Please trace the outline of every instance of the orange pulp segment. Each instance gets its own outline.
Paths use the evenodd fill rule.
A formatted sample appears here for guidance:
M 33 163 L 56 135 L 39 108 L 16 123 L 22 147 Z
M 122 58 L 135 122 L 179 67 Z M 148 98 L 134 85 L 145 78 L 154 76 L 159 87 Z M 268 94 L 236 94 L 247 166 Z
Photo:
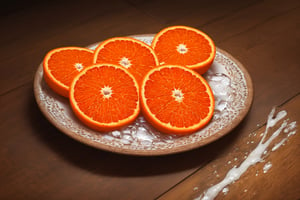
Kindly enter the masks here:
M 47 53 L 43 61 L 44 78 L 49 87 L 57 93 L 65 97 L 69 97 L 69 87 L 74 77 L 81 71 L 85 68 L 93 64 L 93 50 L 85 48 L 77 47 L 64 47 L 58 48 L 52 50 Z
M 191 27 L 183 26 L 172 26 L 163 29 L 155 36 L 151 44 L 158 58 L 160 64 L 165 64 L 178 65 L 185 66 L 196 71 L 201 74 L 205 73 L 209 68 L 213 62 L 215 56 L 216 50 L 215 45 L 213 41 L 208 35 L 201 31 L 197 29 Z
M 158 61 L 156 56 L 153 50 L 150 46 L 143 42 L 133 38 L 125 37 L 117 37 L 111 38 L 106 40 L 99 44 L 95 50 L 94 63 L 109 63 L 118 65 L 123 67 L 127 69 L 136 79 L 139 84 L 141 84 L 143 78 L 146 73 L 151 69 L 158 65 Z
M 100 131 L 109 131 L 118 129 L 133 122 L 138 115 L 140 110 L 139 101 L 139 87 L 134 77 L 127 71 L 120 66 L 109 64 L 96 64 L 84 70 L 74 78 L 70 88 L 70 100 L 71 106 L 76 116 L 85 124 L 91 128 Z
M 143 113 L 148 122 L 160 131 L 166 133 L 179 135 L 192 133 L 203 127 L 209 122 L 213 115 L 214 107 L 214 97 L 211 89 L 205 79 L 195 71 L 182 66 L 164 65 L 166 66 L 161 66 L 150 71 L 144 78 L 141 88 L 141 105 Z

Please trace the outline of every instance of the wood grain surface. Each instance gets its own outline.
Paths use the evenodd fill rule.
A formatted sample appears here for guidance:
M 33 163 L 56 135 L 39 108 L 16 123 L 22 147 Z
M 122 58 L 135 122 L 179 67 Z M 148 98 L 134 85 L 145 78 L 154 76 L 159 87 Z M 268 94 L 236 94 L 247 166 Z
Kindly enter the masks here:
M 300 138 L 299 134 L 300 112 L 300 78 L 299 54 L 300 34 L 300 2 L 296 0 L 270 0 L 186 1 L 173 0 L 159 1 L 133 0 L 87 1 L 22 1 L 12 0 L 1 5 L 0 70 L 0 199 L 119 199 L 142 200 L 153 199 L 193 199 L 198 197 L 212 185 L 218 183 L 234 165 L 239 165 L 257 144 L 264 129 L 268 114 L 273 107 L 287 111 L 289 119 L 297 122 L 296 134 L 292 136 L 276 151 L 269 153 L 265 160 L 249 168 L 241 178 L 229 186 L 227 193 L 221 192 L 216 199 L 282 199 L 295 200 L 300 198 L 300 165 L 299 156 Z M 95 149 L 73 140 L 55 128 L 41 113 L 36 103 L 33 92 L 33 78 L 38 67 L 47 52 L 54 48 L 64 46 L 87 46 L 110 37 L 152 33 L 157 33 L 160 29 L 172 25 L 188 25 L 202 30 L 211 36 L 218 47 L 227 51 L 242 63 L 251 75 L 254 87 L 254 98 L 252 106 L 246 118 L 229 134 L 213 143 L 191 151 L 172 155 L 147 157 L 122 155 Z M 269 161 L 273 166 L 264 174 L 263 167 Z

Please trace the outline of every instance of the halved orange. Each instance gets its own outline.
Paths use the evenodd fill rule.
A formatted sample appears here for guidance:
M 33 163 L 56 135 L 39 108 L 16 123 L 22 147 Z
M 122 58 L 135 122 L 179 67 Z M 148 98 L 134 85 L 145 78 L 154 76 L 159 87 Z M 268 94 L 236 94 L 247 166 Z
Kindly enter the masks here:
M 153 40 L 151 45 L 155 52 L 158 58 L 160 64 L 165 64 L 178 65 L 185 66 L 196 71 L 201 74 L 205 73 L 209 68 L 213 62 L 215 56 L 216 50 L 215 45 L 213 41 L 208 35 L 201 31 L 197 29 L 191 27 L 183 26 L 173 26 L 162 29 L 157 35 L 156 34 Z
M 98 45 L 95 51 L 94 63 L 109 63 L 118 65 L 123 67 L 133 74 L 139 84 L 141 83 L 145 74 L 151 69 L 158 65 L 158 61 L 156 56 L 153 50 L 150 46 L 143 42 L 133 38 L 125 37 L 114 37 L 116 38 L 111 38 L 104 41 Z
M 75 77 L 70 87 L 70 104 L 76 116 L 85 124 L 91 128 L 100 131 L 109 131 L 118 129 L 133 122 L 138 115 L 140 110 L 139 99 L 139 87 L 134 77 L 126 70 L 120 66 L 109 64 L 96 64 L 84 70 Z
M 210 87 L 204 78 L 195 71 L 182 66 L 168 65 L 164 65 L 150 71 L 144 78 L 141 88 L 141 105 L 143 113 L 148 122 L 161 132 L 180 135 L 192 133 L 204 127 L 212 118 L 214 110 L 214 97 Z
M 52 89 L 57 93 L 68 98 L 69 94 L 69 87 L 73 79 L 80 71 L 89 66 L 93 64 L 93 55 L 94 51 L 86 48 L 78 47 L 63 47 L 50 50 L 46 55 L 43 61 L 44 79 L 51 89 Z

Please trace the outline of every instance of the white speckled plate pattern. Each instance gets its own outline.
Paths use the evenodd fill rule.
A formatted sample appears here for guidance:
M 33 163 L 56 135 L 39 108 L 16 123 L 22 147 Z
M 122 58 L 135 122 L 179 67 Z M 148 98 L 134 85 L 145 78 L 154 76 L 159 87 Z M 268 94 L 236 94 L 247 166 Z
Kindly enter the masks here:
M 87 127 L 76 118 L 71 109 L 68 99 L 60 96 L 55 93 L 48 87 L 43 78 L 43 69 L 42 64 L 38 67 L 34 81 L 34 92 L 37 103 L 41 111 L 51 123 L 61 131 L 76 140 L 99 149 L 125 154 L 136 155 L 162 155 L 176 153 L 190 150 L 207 144 L 223 136 L 228 133 L 239 124 L 246 115 L 250 109 L 253 97 L 253 89 L 251 79 L 247 71 L 242 64 L 229 54 L 223 50 L 217 48 L 216 56 L 213 64 L 209 70 L 204 76 L 210 85 L 214 93 L 216 103 L 214 117 L 206 127 L 195 133 L 190 135 L 182 136 L 165 135 L 157 131 L 144 120 L 143 116 L 139 116 L 135 122 L 127 127 L 125 127 L 121 130 L 104 133 L 95 131 Z M 151 33 L 146 35 L 137 35 L 133 37 L 150 44 L 153 38 Z M 96 47 L 97 43 L 88 47 L 92 49 Z

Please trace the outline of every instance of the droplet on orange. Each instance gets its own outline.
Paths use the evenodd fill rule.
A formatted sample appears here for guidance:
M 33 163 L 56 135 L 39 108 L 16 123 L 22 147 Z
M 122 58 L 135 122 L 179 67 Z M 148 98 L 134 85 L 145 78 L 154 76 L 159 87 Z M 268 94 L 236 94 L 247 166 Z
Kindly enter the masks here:
M 180 135 L 192 133 L 204 127 L 212 118 L 214 110 L 214 97 L 210 87 L 204 78 L 195 71 L 182 66 L 168 65 L 163 65 L 148 72 L 143 81 L 141 88 L 141 105 L 143 113 L 148 122 L 161 132 Z
M 78 74 L 85 68 L 93 64 L 93 59 L 94 51 L 89 49 L 80 47 L 64 47 L 58 48 L 52 50 L 47 53 L 44 59 L 43 64 L 44 79 L 51 89 L 62 96 L 69 97 L 69 88 L 72 81 L 74 77 Z
M 208 35 L 201 31 L 197 29 L 191 27 L 183 26 L 173 26 L 162 29 L 158 34 L 156 34 L 153 40 L 151 45 L 154 50 L 156 54 L 160 64 L 165 64 L 185 66 L 196 71 L 201 74 L 205 73 L 209 68 L 213 62 L 215 56 L 216 50 L 215 45 L 213 41 Z
M 94 63 L 100 64 L 103 63 L 108 63 L 117 65 L 121 66 L 129 71 L 136 78 L 138 83 L 141 84 L 144 76 L 147 72 L 158 65 L 158 61 L 156 56 L 153 50 L 150 46 L 143 42 L 133 38 L 125 37 L 117 37 L 111 38 L 106 40 L 102 42 L 97 46 L 95 50 Z
M 70 104 L 76 116 L 85 124 L 91 128 L 100 131 L 109 131 L 118 129 L 131 123 L 135 120 L 138 115 L 140 110 L 139 99 L 139 86 L 132 74 L 123 68 L 119 66 L 111 64 L 96 64 L 84 70 L 75 77 L 70 87 Z

